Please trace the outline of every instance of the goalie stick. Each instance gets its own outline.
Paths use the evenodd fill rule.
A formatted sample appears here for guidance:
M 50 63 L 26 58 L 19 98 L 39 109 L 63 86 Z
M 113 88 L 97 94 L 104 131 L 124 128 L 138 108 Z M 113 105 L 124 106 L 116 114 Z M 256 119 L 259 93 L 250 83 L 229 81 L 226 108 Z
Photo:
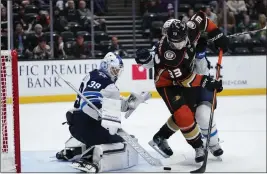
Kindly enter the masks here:
M 206 144 L 204 150 L 205 154 L 203 163 L 202 163 L 201 167 L 195 170 L 190 172 L 191 173 L 204 173 L 206 170 L 208 155 L 208 150 L 210 141 L 210 137 L 212 126 L 214 114 L 214 110 L 216 97 L 217 90 L 215 89 L 213 93 L 213 98 L 211 110 L 209 122 L 208 132 Z M 216 80 L 218 80 L 220 76 L 220 72 L 222 59 L 223 52 L 221 48 L 220 50 L 218 60 L 216 72 Z
M 117 133 L 117 135 L 121 136 L 142 158 L 148 163 L 153 166 L 163 166 L 162 162 L 160 160 L 153 157 L 135 140 L 125 131 L 122 129 L 120 129 Z M 91 107 L 97 111 L 100 116 L 102 115 L 102 114 L 96 106 L 92 103 L 78 90 L 69 82 L 65 80 L 62 76 L 58 74 L 58 77 L 61 79 L 71 88 Z M 97 120 L 101 120 L 101 118 L 99 119 L 100 118 L 91 117 Z

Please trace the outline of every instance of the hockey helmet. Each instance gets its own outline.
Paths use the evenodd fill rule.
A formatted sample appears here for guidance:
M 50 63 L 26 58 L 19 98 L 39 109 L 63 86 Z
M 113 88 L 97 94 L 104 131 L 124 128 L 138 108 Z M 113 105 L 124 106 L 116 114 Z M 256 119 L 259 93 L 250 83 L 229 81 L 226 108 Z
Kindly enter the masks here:
M 170 26 L 167 30 L 167 39 L 170 45 L 173 49 L 181 49 L 186 46 L 188 39 L 188 34 L 187 27 L 186 23 L 179 20 L 176 20 L 172 22 Z
M 108 52 L 102 60 L 100 64 L 100 70 L 101 70 L 109 76 L 114 82 L 118 79 L 122 72 L 124 67 L 122 59 L 120 56 L 112 52 Z
M 167 31 L 170 26 L 172 23 L 172 22 L 177 21 L 179 20 L 177 19 L 170 19 L 168 20 L 164 23 L 164 24 L 162 28 L 162 35 L 167 35 Z

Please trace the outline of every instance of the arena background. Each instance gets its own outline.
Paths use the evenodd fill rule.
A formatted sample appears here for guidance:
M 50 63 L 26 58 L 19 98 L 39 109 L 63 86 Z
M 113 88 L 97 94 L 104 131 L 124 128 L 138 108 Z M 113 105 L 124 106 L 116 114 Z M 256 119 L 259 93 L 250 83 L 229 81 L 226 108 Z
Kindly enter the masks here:
M 75 93 L 62 81 L 57 78 L 57 73 L 61 74 L 64 78 L 72 83 L 78 88 L 81 79 L 91 70 L 98 67 L 100 60 L 109 51 L 114 51 L 122 56 L 125 66 L 123 74 L 117 84 L 123 95 L 128 95 L 130 91 L 151 91 L 154 97 L 159 97 L 154 87 L 153 80 L 153 69 L 146 70 L 136 64 L 133 58 L 135 51 L 139 48 L 151 48 L 161 35 L 161 27 L 167 19 L 176 18 L 186 21 L 195 12 L 202 10 L 217 24 L 224 33 L 228 35 L 240 32 L 259 29 L 265 27 L 267 11 L 266 0 L 244 1 L 240 4 L 234 4 L 230 1 L 190 0 L 77 0 L 57 0 L 53 1 L 45 0 L 14 0 L 1 2 L 1 50 L 17 50 L 19 55 L 19 85 L 20 103 L 62 102 L 75 100 Z M 266 52 L 267 51 L 266 30 L 255 34 L 245 35 L 230 39 L 229 52 L 224 55 L 222 63 L 222 76 L 225 90 L 218 95 L 266 95 Z M 210 42 L 206 51 L 214 69 L 216 64 L 218 52 Z

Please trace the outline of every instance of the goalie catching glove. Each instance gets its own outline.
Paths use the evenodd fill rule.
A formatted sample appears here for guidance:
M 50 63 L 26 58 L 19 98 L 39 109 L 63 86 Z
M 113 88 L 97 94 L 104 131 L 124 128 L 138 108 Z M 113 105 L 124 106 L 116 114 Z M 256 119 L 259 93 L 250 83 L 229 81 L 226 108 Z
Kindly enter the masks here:
M 101 93 L 103 97 L 102 102 L 102 114 L 101 123 L 102 127 L 103 127 L 110 131 L 108 132 L 112 135 L 116 134 L 117 132 L 121 127 L 121 112 L 126 112 L 125 117 L 126 118 L 128 118 L 137 107 L 142 103 L 151 98 L 151 93 L 149 92 L 141 92 L 140 94 L 132 93 L 125 99 L 121 97 L 119 91 L 109 90 L 104 89 L 106 90 L 101 90 Z
M 127 98 L 122 100 L 122 112 L 126 112 L 125 116 L 126 120 L 138 106 L 142 103 L 143 103 L 151 98 L 152 94 L 149 92 L 142 92 L 139 94 L 135 93 L 131 93 Z

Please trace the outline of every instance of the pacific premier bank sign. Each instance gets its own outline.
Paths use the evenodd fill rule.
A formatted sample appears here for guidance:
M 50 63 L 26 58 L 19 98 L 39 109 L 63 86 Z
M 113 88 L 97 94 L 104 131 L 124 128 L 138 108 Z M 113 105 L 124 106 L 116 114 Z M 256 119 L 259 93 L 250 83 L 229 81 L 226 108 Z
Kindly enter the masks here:
M 98 68 L 99 64 L 99 60 L 91 61 L 85 60 L 81 61 L 81 60 L 77 61 L 73 60 L 67 60 L 63 61 L 43 61 L 19 62 L 19 86 L 21 95 L 36 94 L 42 94 L 45 88 L 45 94 L 49 93 L 52 94 L 57 94 L 57 91 L 62 91 L 66 93 L 73 93 L 64 83 L 63 81 L 58 78 L 57 74 L 60 74 L 67 79 L 66 80 L 70 79 L 74 85 L 78 85 L 84 76 L 94 69 Z M 57 88 L 61 88 L 60 90 Z

